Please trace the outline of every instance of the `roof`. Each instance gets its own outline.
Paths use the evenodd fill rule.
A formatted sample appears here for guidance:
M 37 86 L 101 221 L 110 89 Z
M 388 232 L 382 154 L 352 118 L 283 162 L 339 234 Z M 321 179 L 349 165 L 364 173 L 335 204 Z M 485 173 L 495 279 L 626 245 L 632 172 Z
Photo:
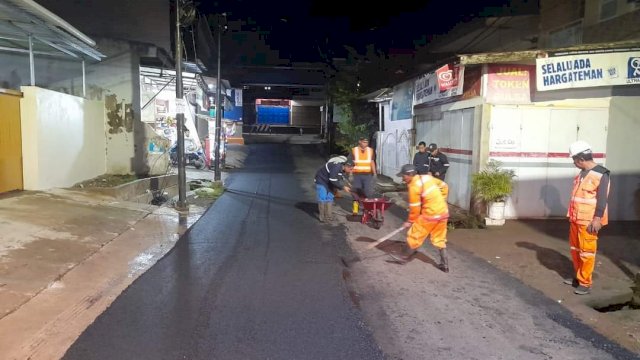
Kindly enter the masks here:
M 18 52 L 29 52 L 29 36 L 32 36 L 34 54 L 68 57 L 82 59 L 91 59 L 99 61 L 106 56 L 95 49 L 95 42 L 90 38 L 50 11 L 31 0 L 0 0 L 0 50 Z
M 453 56 L 445 56 L 441 59 L 432 63 L 422 64 L 419 71 L 409 74 L 406 81 L 413 79 L 423 74 L 434 71 L 445 64 L 453 62 L 458 62 L 463 65 L 477 65 L 493 63 L 511 63 L 535 61 L 539 57 L 559 56 L 584 53 L 598 53 L 628 51 L 636 51 L 640 50 L 640 40 L 626 40 L 624 41 L 589 44 L 582 44 L 569 47 L 553 49 L 543 49 L 516 51 L 461 54 Z M 378 100 L 374 99 L 383 96 L 391 97 L 393 94 L 392 88 L 389 94 L 382 95 L 387 88 L 384 88 L 360 97 L 369 101 L 383 101 L 388 99 Z M 374 96 L 373 100 L 370 100 L 372 95 Z
M 630 40 L 617 42 L 589 44 L 582 44 L 569 47 L 553 49 L 543 49 L 519 51 L 469 54 L 464 54 L 458 55 L 461 64 L 467 65 L 476 64 L 480 64 L 496 62 L 510 62 L 517 61 L 534 60 L 539 57 L 558 56 L 584 53 L 615 52 L 640 49 L 640 40 Z
M 384 88 L 377 90 L 365 95 L 361 96 L 360 99 L 365 100 L 369 102 L 381 102 L 391 100 L 393 93 L 393 89 L 391 88 Z

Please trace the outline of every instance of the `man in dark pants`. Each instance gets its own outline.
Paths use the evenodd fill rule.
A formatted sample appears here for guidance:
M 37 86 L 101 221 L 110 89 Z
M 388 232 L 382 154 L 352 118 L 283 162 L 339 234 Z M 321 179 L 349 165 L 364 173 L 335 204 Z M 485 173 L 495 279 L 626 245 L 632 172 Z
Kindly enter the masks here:
M 413 160 L 413 164 L 417 170 L 417 174 L 422 175 L 427 175 L 429 171 L 430 155 L 427 151 L 427 147 L 425 142 L 421 141 L 418 145 L 418 152 L 414 156 Z
M 435 177 L 443 181 L 445 180 L 445 175 L 450 165 L 448 159 L 446 155 L 440 152 L 438 147 L 435 143 L 431 143 L 428 147 L 428 150 L 430 154 L 430 161 L 429 172 Z
M 354 147 L 349 155 L 348 159 L 354 163 L 352 189 L 357 192 L 359 196 L 364 196 L 371 199 L 374 195 L 374 177 L 377 176 L 375 160 L 375 153 L 373 149 L 368 146 L 368 138 L 364 137 L 359 138 L 358 146 Z

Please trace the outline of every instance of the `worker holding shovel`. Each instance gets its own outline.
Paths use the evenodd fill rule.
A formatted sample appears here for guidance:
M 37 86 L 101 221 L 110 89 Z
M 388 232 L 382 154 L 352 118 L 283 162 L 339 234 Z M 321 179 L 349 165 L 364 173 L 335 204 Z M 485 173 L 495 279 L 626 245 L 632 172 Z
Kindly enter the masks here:
M 397 175 L 408 185 L 409 216 L 403 227 L 408 228 L 406 244 L 403 248 L 402 256 L 400 260 L 404 263 L 408 262 L 429 235 L 433 246 L 439 250 L 441 261 L 438 267 L 444 272 L 449 272 L 448 259 L 446 250 L 447 224 L 449 216 L 447 203 L 448 187 L 446 183 L 430 175 L 418 175 L 415 166 L 411 164 L 405 164 Z

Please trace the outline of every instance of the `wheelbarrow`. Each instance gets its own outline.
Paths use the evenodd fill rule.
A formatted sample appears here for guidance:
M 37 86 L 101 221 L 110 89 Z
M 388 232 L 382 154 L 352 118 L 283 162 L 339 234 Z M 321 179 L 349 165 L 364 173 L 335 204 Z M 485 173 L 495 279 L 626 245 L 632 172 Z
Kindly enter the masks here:
M 386 209 L 390 207 L 392 203 L 390 199 L 385 197 L 379 198 L 360 198 L 359 201 L 362 207 L 363 215 L 361 221 L 362 224 L 366 224 L 370 223 L 373 228 L 378 229 L 381 227 L 384 221 L 384 214 Z

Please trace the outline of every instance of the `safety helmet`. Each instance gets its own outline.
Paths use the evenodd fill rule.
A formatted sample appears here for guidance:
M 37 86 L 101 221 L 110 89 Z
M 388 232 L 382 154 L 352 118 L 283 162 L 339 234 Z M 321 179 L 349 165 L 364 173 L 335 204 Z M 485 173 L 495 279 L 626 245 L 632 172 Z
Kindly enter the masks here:
M 328 162 L 335 163 L 343 163 L 347 161 L 347 157 L 342 155 L 338 155 L 340 156 L 336 156 L 329 159 Z
M 591 147 L 587 142 L 580 140 L 578 140 L 570 145 L 569 150 L 570 156 L 573 157 L 579 154 L 584 153 L 590 153 L 591 151 Z
M 400 171 L 395 175 L 398 177 L 400 177 L 404 175 L 408 175 L 411 176 L 416 174 L 417 172 L 416 167 L 412 164 L 406 164 L 404 165 L 403 165 Z

